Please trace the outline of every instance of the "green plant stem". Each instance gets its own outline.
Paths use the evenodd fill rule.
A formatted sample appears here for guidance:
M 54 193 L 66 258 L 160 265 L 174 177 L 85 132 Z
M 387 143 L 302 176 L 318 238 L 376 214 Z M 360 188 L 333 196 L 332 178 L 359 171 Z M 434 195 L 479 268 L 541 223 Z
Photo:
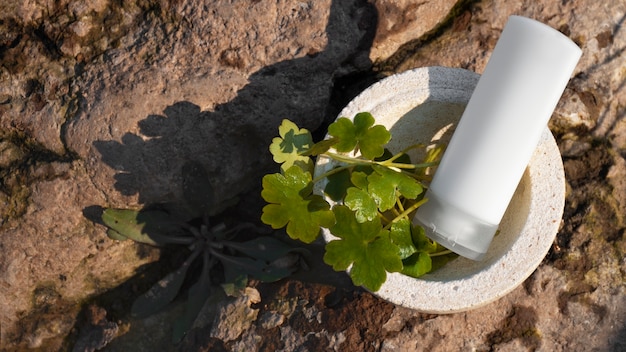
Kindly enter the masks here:
M 353 167 L 353 165 L 345 165 L 330 170 L 315 178 L 311 181 L 314 184 L 322 180 L 323 179 L 328 177 L 332 175 Z
M 392 162 L 398 158 L 405 154 L 412 149 L 415 149 L 424 147 L 424 145 L 422 144 L 414 144 L 410 146 L 409 146 L 398 153 L 391 158 L 386 161 L 388 161 Z
M 377 162 L 375 162 L 371 160 L 361 159 L 362 158 L 351 157 L 346 155 L 329 152 L 325 152 L 325 153 L 319 155 L 321 156 L 325 156 L 336 161 L 342 162 L 351 165 L 372 165 Z
M 183 266 L 185 265 L 189 265 L 203 252 L 203 248 L 202 246 L 198 246 L 196 241 L 191 247 L 192 251 L 192 252 L 188 257 L 183 264 Z
M 214 249 L 222 250 L 224 247 L 224 241 L 214 241 L 208 240 L 206 243 L 207 246 L 211 248 L 216 248 Z
M 401 219 L 408 218 L 408 215 L 426 202 L 427 200 L 428 199 L 424 198 L 423 199 L 417 202 L 410 207 L 408 208 L 397 216 L 386 225 L 385 225 L 384 229 L 387 230 L 395 223 L 401 220 Z
M 433 253 L 429 253 L 430 258 L 431 257 L 434 257 L 446 255 L 454 253 L 450 250 L 444 250 L 444 251 Z
M 213 248 L 209 248 L 209 253 L 216 258 L 233 263 L 235 263 L 235 261 L 230 257 L 221 253 L 222 252 L 217 251 Z
M 154 238 L 152 239 L 159 242 L 159 238 L 161 238 L 168 243 L 179 245 L 190 245 L 196 241 L 196 237 L 182 236 L 176 236 L 164 235 L 154 234 L 149 236 Z
M 418 164 L 413 164 L 395 163 L 389 160 L 395 160 L 394 156 L 390 159 L 383 161 L 377 161 L 358 158 L 330 152 L 327 152 L 320 155 L 325 156 L 337 161 L 352 165 L 378 165 L 390 168 L 407 169 L 417 169 L 435 166 L 439 163 L 435 162 L 430 162 Z
M 194 239 L 198 239 L 202 238 L 202 236 L 201 231 L 187 223 L 182 223 L 180 224 L 182 228 L 190 232 L 194 237 Z
M 400 212 L 404 212 L 405 211 L 404 206 L 402 203 L 402 202 L 399 197 L 396 197 L 396 203 L 398 208 Z
M 390 220 L 383 214 L 379 212 L 378 213 L 378 217 L 385 223 L 389 223 L 392 221 Z
M 422 175 L 411 172 L 405 170 L 401 170 L 401 172 L 419 181 L 432 181 L 432 176 L 428 175 Z
M 383 166 L 391 168 L 393 167 L 401 169 L 408 169 L 412 170 L 430 167 L 435 166 L 439 163 L 433 162 L 424 163 L 418 164 L 410 164 L 398 163 L 388 162 L 388 160 L 385 161 L 378 162 L 374 161 L 373 163 Z

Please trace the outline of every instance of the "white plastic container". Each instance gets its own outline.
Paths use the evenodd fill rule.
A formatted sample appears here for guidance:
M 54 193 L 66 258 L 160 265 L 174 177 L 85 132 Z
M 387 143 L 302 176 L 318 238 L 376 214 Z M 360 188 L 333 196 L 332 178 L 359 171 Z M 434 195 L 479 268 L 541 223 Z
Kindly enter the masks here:
M 580 48 L 564 35 L 545 24 L 523 17 L 511 16 L 472 95 L 440 163 L 427 193 L 428 202 L 418 209 L 414 221 L 424 226 L 428 236 L 460 255 L 475 260 L 482 260 L 488 248 L 552 113 L 557 104 L 582 53 Z

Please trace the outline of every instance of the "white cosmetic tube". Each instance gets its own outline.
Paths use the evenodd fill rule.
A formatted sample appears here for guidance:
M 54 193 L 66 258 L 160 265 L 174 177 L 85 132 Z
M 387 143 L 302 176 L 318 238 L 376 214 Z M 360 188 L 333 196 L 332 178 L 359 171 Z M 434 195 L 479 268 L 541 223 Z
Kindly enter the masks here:
M 582 53 L 581 49 L 563 34 L 540 22 L 519 16 L 511 16 L 470 99 L 439 165 L 426 195 L 428 201 L 417 210 L 414 221 L 422 225 L 430 238 L 462 256 L 475 260 L 481 260 L 486 252 L 529 161 Z

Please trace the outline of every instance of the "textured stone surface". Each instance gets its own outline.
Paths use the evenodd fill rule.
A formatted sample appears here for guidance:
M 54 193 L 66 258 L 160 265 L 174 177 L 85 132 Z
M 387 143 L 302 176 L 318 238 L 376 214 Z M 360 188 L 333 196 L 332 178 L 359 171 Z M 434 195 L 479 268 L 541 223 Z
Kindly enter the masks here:
M 370 57 L 374 62 L 384 60 L 393 54 L 404 44 L 422 36 L 435 30 L 446 21 L 455 5 L 461 1 L 455 0 L 434 0 L 428 1 L 394 0 L 374 0 L 373 3 L 376 7 L 378 14 L 378 24 L 375 37 L 370 52 Z
M 33 348 L 45 345 L 45 340 L 69 332 L 74 323 L 73 318 L 79 313 L 77 303 L 89 296 L 101 292 L 104 287 L 109 288 L 119 284 L 134 274 L 137 266 L 156 259 L 159 255 L 148 252 L 141 254 L 129 243 L 116 243 L 104 239 L 101 229 L 96 227 L 82 215 L 84 208 L 96 201 L 104 201 L 103 195 L 94 188 L 85 173 L 81 162 L 65 163 L 56 162 L 33 166 L 30 176 L 35 178 L 30 185 L 27 205 L 18 220 L 11 219 L 1 229 L 0 290 L 4 299 L 0 308 L 0 315 L 3 327 L 3 343 L 10 343 L 21 340 L 27 342 L 27 346 Z M 20 332 L 12 331 L 11 326 L 19 319 Z
M 67 0 L 51 4 L 46 1 L 11 1 L 0 3 L 0 165 L 0 297 L 1 346 L 57 346 L 70 329 L 82 301 L 110 289 L 132 276 L 140 266 L 157 258 L 156 252 L 147 255 L 130 243 L 115 243 L 105 238 L 103 229 L 86 218 L 95 214 L 94 206 L 139 207 L 146 204 L 168 203 L 173 210 L 191 217 L 182 201 L 181 166 L 188 161 L 201 162 L 211 175 L 220 205 L 256 185 L 271 162 L 266 144 L 283 118 L 289 118 L 314 130 L 325 120 L 334 78 L 371 67 L 367 50 L 375 29 L 375 8 L 363 1 L 289 1 L 236 3 L 218 0 L 198 4 L 184 1 L 88 2 Z M 49 331 L 45 325 L 59 316 L 54 314 L 36 323 L 48 306 L 57 306 L 59 313 L 66 311 L 67 321 Z M 33 305 L 33 292 L 43 285 L 56 299 L 41 307 Z
M 461 350 L 512 350 L 570 351 L 605 350 L 618 341 L 616 328 L 602 317 L 606 314 L 616 313 L 597 310 L 579 303 L 566 303 L 566 307 L 558 306 L 563 290 L 567 290 L 567 279 L 552 268 L 545 266 L 539 269 L 524 285 L 494 304 L 470 312 L 453 315 L 425 316 L 406 309 L 397 308 L 383 329 L 389 333 L 398 332 L 394 337 L 386 339 L 381 349 L 383 351 L 406 350 L 429 350 L 434 351 Z M 626 300 L 622 295 L 603 303 L 612 309 L 622 306 Z M 563 320 L 563 308 L 574 316 Z M 588 334 L 589 328 L 598 333 Z M 586 336 L 583 340 L 579 336 Z
M 90 67 L 76 81 L 73 92 L 79 97 L 78 111 L 66 126 L 67 147 L 89 162 L 87 167 L 95 185 L 108 195 L 121 194 L 132 198 L 112 198 L 110 202 L 119 204 L 169 202 L 181 207 L 180 168 L 189 159 L 202 163 L 213 179 L 218 204 L 259 182 L 255 176 L 270 160 L 268 152 L 262 152 L 281 120 L 288 117 L 314 130 L 324 119 L 334 75 L 367 68 L 369 63 L 364 53 L 359 53 L 358 46 L 368 27 L 359 28 L 359 21 L 368 14 L 367 7 L 353 5 L 349 2 L 331 6 L 330 2 L 257 2 L 247 7 L 220 1 L 215 1 L 200 8 L 185 2 L 172 4 L 165 19 L 156 18 L 124 37 L 119 48 L 109 50 L 100 57 L 101 63 Z
M 524 286 L 503 299 L 478 311 L 449 316 L 441 316 L 411 325 L 413 330 L 400 345 L 413 346 L 418 336 L 427 335 L 419 343 L 440 350 L 465 348 L 515 350 L 523 349 L 554 350 L 622 350 L 626 344 L 624 300 L 626 296 L 624 250 L 624 158 L 623 145 L 626 68 L 623 51 L 626 46 L 626 32 L 623 25 L 626 14 L 626 6 L 623 2 L 564 1 L 526 1 L 512 2 L 480 1 L 466 8 L 441 35 L 426 42 L 415 41 L 415 47 L 406 46 L 387 62 L 389 68 L 400 71 L 414 67 L 433 65 L 464 67 L 481 73 L 508 15 L 516 14 L 538 19 L 565 33 L 583 48 L 583 56 L 557 108 L 550 125 L 562 152 L 568 189 L 563 222 L 554 245 L 544 263 Z M 409 313 L 414 321 L 419 315 Z
M 623 350 L 626 346 L 625 302 L 626 154 L 626 59 L 625 5 L 622 1 L 552 0 L 504 2 L 493 0 L 450 2 L 427 1 L 413 11 L 408 2 L 394 0 L 314 1 L 207 1 L 201 6 L 189 1 L 32 1 L 1 1 L 0 7 L 0 348 L 18 350 L 37 347 L 47 350 L 72 349 L 62 341 L 73 330 L 66 343 L 81 341 L 83 347 L 131 341 L 135 350 L 277 350 L 387 350 L 418 347 L 433 350 Z M 150 202 L 167 202 L 182 210 L 179 179 L 180 167 L 186 160 L 200 161 L 210 171 L 222 201 L 238 194 L 246 201 L 249 216 L 258 216 L 258 192 L 247 193 L 271 166 L 265 147 L 281 119 L 287 117 L 310 129 L 316 129 L 377 73 L 390 74 L 421 66 L 443 65 L 481 72 L 509 14 L 533 17 L 564 32 L 584 49 L 583 56 L 550 124 L 563 156 L 568 189 L 563 222 L 550 254 L 531 278 L 506 297 L 476 311 L 451 315 L 426 315 L 398 308 L 360 290 L 289 281 L 257 288 L 261 295 L 256 321 L 235 340 L 225 342 L 198 328 L 179 346 L 165 345 L 177 307 L 140 322 L 127 318 L 128 302 L 142 291 L 150 279 L 141 266 L 158 258 L 158 253 L 132 244 L 111 242 L 82 212 L 93 215 L 92 205 L 137 207 Z M 108 315 L 98 321 L 81 318 L 80 306 L 93 296 Z M 408 21 L 395 8 L 420 19 Z M 454 8 L 451 18 L 437 6 Z M 101 336 L 87 341 L 95 327 Z M 378 62 L 369 72 L 372 59 Z

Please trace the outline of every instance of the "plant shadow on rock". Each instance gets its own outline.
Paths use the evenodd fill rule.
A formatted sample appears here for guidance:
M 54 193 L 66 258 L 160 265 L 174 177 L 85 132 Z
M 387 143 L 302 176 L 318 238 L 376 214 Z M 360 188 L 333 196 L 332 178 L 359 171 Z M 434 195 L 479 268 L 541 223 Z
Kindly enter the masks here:
M 372 65 L 367 56 L 374 35 L 376 14 L 372 5 L 357 1 L 352 6 L 338 1 L 332 1 L 327 29 L 328 45 L 323 51 L 310 53 L 303 57 L 278 63 L 263 68 L 250 76 L 248 84 L 239 91 L 233 100 L 217 106 L 211 111 L 202 111 L 198 105 L 188 101 L 180 101 L 166 108 L 163 115 L 150 115 L 138 123 L 139 133 L 126 133 L 120 141 L 95 141 L 94 146 L 101 155 L 102 161 L 117 171 L 115 178 L 115 189 L 125 196 L 137 196 L 140 204 L 166 203 L 170 211 L 186 213 L 185 204 L 180 193 L 180 170 L 187 161 L 197 162 L 205 167 L 214 183 L 216 204 L 227 202 L 237 195 L 259 187 L 261 174 L 271 170 L 273 166 L 267 147 L 282 119 L 287 118 L 295 120 L 310 130 L 315 130 L 326 120 L 335 119 L 338 105 L 330 101 L 342 95 L 331 91 L 340 69 L 350 73 L 369 70 Z M 346 10 L 361 29 L 364 34 L 361 38 L 351 38 L 349 33 L 344 33 L 341 21 L 345 22 Z M 345 46 L 354 46 L 348 51 Z
M 138 269 L 140 273 L 120 286 L 91 300 L 103 306 L 114 300 L 123 300 L 117 307 L 128 308 L 138 285 L 146 290 L 145 281 L 149 276 L 152 285 L 160 274 L 170 272 L 153 287 L 167 283 L 174 288 L 165 293 L 148 291 L 144 305 L 151 305 L 157 296 L 158 306 L 175 299 L 180 291 L 189 291 L 190 310 L 199 311 L 209 292 L 197 293 L 219 283 L 230 282 L 238 287 L 241 272 L 233 272 L 230 267 L 244 266 L 248 274 L 257 279 L 270 281 L 289 275 L 300 262 L 292 254 L 302 254 L 290 244 L 277 244 L 271 236 L 257 237 L 262 232 L 257 225 L 262 203 L 259 195 L 261 175 L 271 169 L 272 163 L 267 147 L 282 118 L 294 117 L 316 127 L 335 117 L 339 107 L 351 99 L 355 93 L 344 80 L 338 90 L 330 92 L 339 68 L 350 66 L 346 71 L 367 72 L 352 76 L 372 82 L 371 65 L 367 56 L 375 33 L 377 15 L 374 6 L 361 0 L 350 4 L 333 0 L 327 27 L 328 44 L 324 51 L 265 67 L 249 77 L 249 84 L 239 91 L 236 98 L 209 111 L 202 111 L 198 105 L 188 101 L 180 101 L 166 108 L 163 115 L 150 115 L 138 123 L 139 134 L 127 133 L 118 141 L 98 141 L 93 144 L 104 163 L 116 170 L 115 189 L 125 196 L 137 196 L 139 203 L 146 206 L 140 211 L 102 209 L 97 206 L 86 208 L 83 214 L 90 220 L 108 226 L 110 237 L 121 240 L 128 238 L 147 244 L 165 245 L 164 262 Z M 347 10 L 363 35 L 359 38 L 346 38 L 339 23 Z M 276 276 L 262 277 L 271 268 L 282 271 Z M 258 248 L 273 246 L 272 254 Z M 173 248 L 177 245 L 187 246 L 183 252 Z M 194 283 L 188 277 L 197 275 L 201 278 Z M 344 45 L 354 46 L 348 56 Z M 222 272 L 215 275 L 216 268 Z

